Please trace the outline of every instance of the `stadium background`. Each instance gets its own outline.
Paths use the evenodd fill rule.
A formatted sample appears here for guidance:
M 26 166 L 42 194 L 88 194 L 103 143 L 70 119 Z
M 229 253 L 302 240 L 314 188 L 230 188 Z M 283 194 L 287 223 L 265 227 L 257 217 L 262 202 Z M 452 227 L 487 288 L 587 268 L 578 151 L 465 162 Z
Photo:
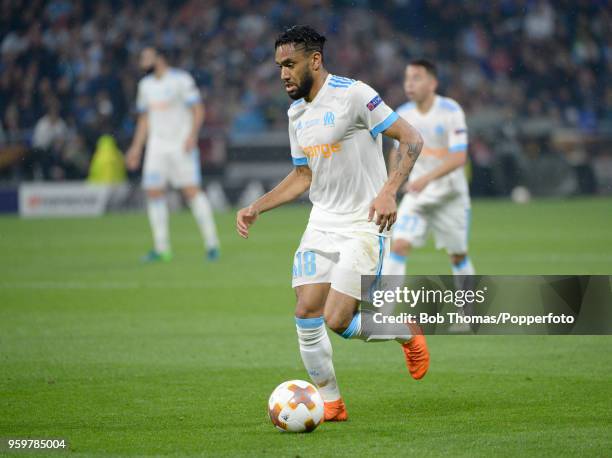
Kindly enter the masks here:
M 144 45 L 153 44 L 167 50 L 172 64 L 192 72 L 201 90 L 208 111 L 201 141 L 205 177 L 219 181 L 226 190 L 241 189 L 247 179 L 259 180 L 268 189 L 289 169 L 285 115 L 289 101 L 281 86 L 273 59 L 273 41 L 279 30 L 287 24 L 310 23 L 329 37 L 325 58 L 331 72 L 364 80 L 378 90 L 391 107 L 405 102 L 402 86 L 404 65 L 411 57 L 428 56 L 439 64 L 442 93 L 458 100 L 466 110 L 470 130 L 471 188 L 473 196 L 506 196 L 517 186 L 525 186 L 536 195 L 612 194 L 612 87 L 608 84 L 612 70 L 611 14 L 608 1 L 496 1 L 492 2 L 432 0 L 358 1 L 214 1 L 210 0 L 129 2 L 125 1 L 88 2 L 11 0 L 2 2 L 0 106 L 0 176 L 3 181 L 85 179 L 100 135 L 111 134 L 125 151 L 135 127 L 135 91 L 138 78 L 137 54 Z
M 66 437 L 72 456 L 325 456 L 608 455 L 611 448 L 612 341 L 609 336 L 430 336 L 432 368 L 419 384 L 408 378 L 398 345 L 348 343 L 332 335 L 336 368 L 351 417 L 347 424 L 326 424 L 310 436 L 281 435 L 270 425 L 265 408 L 268 395 L 280 381 L 306 377 L 297 348 L 293 317 L 294 294 L 290 288 L 291 259 L 308 217 L 307 205 L 294 205 L 263 215 L 246 242 L 235 235 L 232 210 L 216 213 L 222 248 L 220 261 L 207 264 L 192 216 L 183 210 L 171 214 L 173 261 L 143 266 L 138 260 L 151 245 L 145 212 L 124 210 L 93 218 L 28 219 L 10 215 L 0 217 L 0 437 Z M 101 137 L 125 151 L 135 123 L 136 56 L 142 45 L 154 43 L 169 51 L 175 65 L 189 70 L 199 82 L 208 114 L 200 139 L 206 188 L 213 194 L 221 189 L 235 206 L 249 186 L 251 196 L 272 185 L 290 169 L 285 112 L 289 103 L 271 58 L 274 38 L 283 25 L 308 22 L 327 34 L 326 59 L 331 72 L 361 79 L 376 87 L 392 107 L 403 103 L 402 80 L 406 60 L 425 55 L 439 62 L 443 93 L 456 98 L 466 109 L 471 134 L 469 175 L 473 195 L 497 199 L 474 199 L 470 254 L 478 273 L 491 275 L 608 274 L 612 273 L 612 166 L 611 9 L 608 1 L 478 1 L 414 0 L 337 2 L 283 1 L 92 2 L 1 0 L 0 9 L 0 211 L 16 212 L 18 189 L 28 183 L 59 186 L 88 178 L 90 161 Z M 445 255 L 430 245 L 410 256 L 408 274 L 445 274 L 451 270 Z M 516 186 L 527 187 L 536 198 L 520 206 L 508 198 Z M 129 176 L 132 194 L 121 206 L 140 207 L 138 174 Z M 49 122 L 52 111 L 62 120 Z

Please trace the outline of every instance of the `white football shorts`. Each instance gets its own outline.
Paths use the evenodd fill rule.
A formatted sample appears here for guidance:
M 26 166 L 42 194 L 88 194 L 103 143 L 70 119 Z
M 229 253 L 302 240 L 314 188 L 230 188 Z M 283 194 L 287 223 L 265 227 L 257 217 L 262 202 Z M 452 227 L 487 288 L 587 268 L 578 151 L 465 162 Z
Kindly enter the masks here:
M 165 188 L 169 184 L 176 188 L 183 188 L 189 186 L 199 186 L 201 183 L 201 178 L 200 157 L 199 150 L 195 149 L 190 153 L 185 152 L 182 148 L 170 150 L 147 149 L 143 166 L 142 185 L 143 189 L 158 189 Z
M 405 194 L 399 206 L 397 220 L 392 229 L 392 238 L 405 240 L 415 247 L 421 247 L 426 243 L 429 232 L 433 233 L 434 238 L 437 249 L 444 249 L 450 254 L 460 254 L 467 253 L 471 214 L 471 210 L 464 196 L 458 195 L 442 201 L 436 204 L 420 205 L 414 195 Z
M 307 227 L 294 257 L 292 287 L 309 284 L 324 283 L 330 283 L 332 288 L 339 292 L 361 300 L 361 275 L 380 275 L 382 271 L 382 262 L 389 249 L 388 237 L 365 232 L 345 233 L 327 232 Z

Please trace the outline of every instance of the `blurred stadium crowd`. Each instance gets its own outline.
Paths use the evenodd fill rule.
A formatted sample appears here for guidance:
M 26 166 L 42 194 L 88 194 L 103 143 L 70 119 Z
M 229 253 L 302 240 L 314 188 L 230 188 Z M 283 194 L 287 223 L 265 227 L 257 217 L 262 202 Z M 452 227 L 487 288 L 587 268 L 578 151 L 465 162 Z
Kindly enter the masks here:
M 273 58 L 273 39 L 286 24 L 309 23 L 327 35 L 325 58 L 331 72 L 363 80 L 377 89 L 392 107 L 405 102 L 402 85 L 404 66 L 410 58 L 425 56 L 438 62 L 442 92 L 460 102 L 465 108 L 472 132 L 471 153 L 476 194 L 503 194 L 522 181 L 541 184 L 538 173 L 553 166 L 562 168 L 557 186 L 584 192 L 612 191 L 612 84 L 612 10 L 608 0 L 496 0 L 492 2 L 443 0 L 379 0 L 330 1 L 234 0 L 135 1 L 1 0 L 0 15 L 0 176 L 8 180 L 84 178 L 97 138 L 110 132 L 124 148 L 133 130 L 136 83 L 140 76 L 136 56 L 143 45 L 154 44 L 170 52 L 172 64 L 190 71 L 201 88 L 207 111 L 204 136 L 223 133 L 228 145 L 236 138 L 274 131 L 286 132 L 286 111 L 289 101 L 283 90 Z M 211 159 L 222 168 L 224 154 Z M 562 177 L 568 169 L 572 183 Z

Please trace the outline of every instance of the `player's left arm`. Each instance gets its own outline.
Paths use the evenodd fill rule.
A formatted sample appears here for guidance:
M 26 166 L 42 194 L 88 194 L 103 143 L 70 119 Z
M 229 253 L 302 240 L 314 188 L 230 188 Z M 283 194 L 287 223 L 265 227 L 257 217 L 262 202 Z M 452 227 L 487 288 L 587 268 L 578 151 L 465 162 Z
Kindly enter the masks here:
M 205 111 L 203 103 L 202 104 L 200 93 L 192 76 L 188 74 L 184 77 L 183 86 L 183 98 L 185 103 L 190 107 L 192 114 L 192 125 L 188 136 L 185 142 L 185 153 L 191 153 L 197 146 L 198 142 L 199 132 L 203 124 L 205 116 Z
M 439 166 L 428 173 L 420 177 L 407 185 L 407 191 L 416 193 L 420 192 L 431 182 L 444 176 L 465 165 L 467 158 L 467 149 L 468 145 L 467 128 L 463 111 L 458 107 L 456 111 L 452 113 L 449 124 L 448 145 L 448 152 Z
M 370 220 L 376 213 L 377 217 L 376 222 L 381 233 L 386 227 L 389 230 L 397 218 L 397 211 L 396 196 L 400 187 L 406 180 L 411 172 L 424 144 L 423 139 L 418 131 L 402 117 L 398 117 L 383 133 L 387 136 L 396 140 L 399 144 L 391 159 L 389 166 L 389 176 L 383 187 L 370 206 Z
M 363 124 L 368 130 L 374 140 L 381 133 L 397 140 L 399 144 L 397 158 L 392 165 L 388 179 L 371 204 L 369 210 L 369 221 L 375 220 L 380 232 L 390 228 L 397 218 L 397 212 L 396 195 L 399 188 L 408 176 L 423 147 L 423 139 L 417 130 L 384 103 L 379 94 L 365 83 L 358 82 L 351 86 L 349 95 L 353 110 L 358 124 Z

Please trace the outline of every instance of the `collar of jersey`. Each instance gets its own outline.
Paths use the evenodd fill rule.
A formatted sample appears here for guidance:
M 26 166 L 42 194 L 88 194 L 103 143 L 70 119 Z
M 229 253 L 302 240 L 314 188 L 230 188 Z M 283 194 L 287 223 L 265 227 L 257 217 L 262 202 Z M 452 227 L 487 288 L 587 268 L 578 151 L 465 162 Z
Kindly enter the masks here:
M 322 86 L 319 90 L 314 99 L 310 102 L 306 102 L 305 98 L 304 101 L 306 105 L 307 106 L 314 106 L 322 97 L 324 92 L 328 91 L 327 90 L 330 78 L 333 76 L 330 72 L 328 75 Z
M 439 95 L 435 94 L 433 103 L 432 104 L 429 110 L 425 113 L 420 112 L 416 106 L 415 104 L 415 108 L 416 112 L 422 117 L 424 118 L 429 116 L 434 110 L 438 104 L 440 99 Z

